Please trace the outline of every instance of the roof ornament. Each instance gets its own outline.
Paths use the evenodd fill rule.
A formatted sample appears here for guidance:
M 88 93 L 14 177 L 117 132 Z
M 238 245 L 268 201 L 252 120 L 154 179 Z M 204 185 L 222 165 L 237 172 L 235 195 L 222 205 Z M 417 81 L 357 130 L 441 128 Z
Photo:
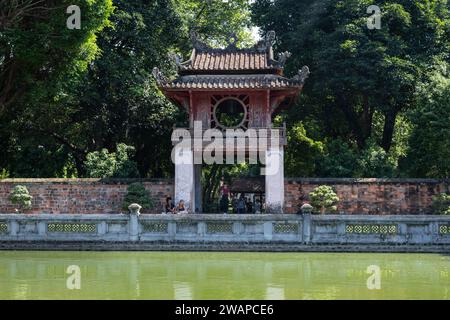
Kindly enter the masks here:
M 278 61 L 274 61 L 275 65 L 281 68 L 285 68 L 284 67 L 288 58 L 291 57 L 292 54 L 288 51 L 286 51 L 278 54 Z
M 207 45 L 207 44 L 200 40 L 200 37 L 198 32 L 194 29 L 194 28 L 189 31 L 191 42 L 192 40 L 193 46 L 196 50 L 204 51 L 211 48 Z
M 191 60 L 190 60 L 183 62 L 183 58 L 182 55 L 177 53 L 172 52 L 168 54 L 168 58 L 175 63 L 179 70 L 185 70 L 187 65 L 190 64 Z
M 310 72 L 308 67 L 307 66 L 303 66 L 300 70 L 299 68 L 297 75 L 296 75 L 291 79 L 293 80 L 301 82 L 299 83 L 304 83 L 305 81 L 309 76 Z
M 261 52 L 265 52 L 271 48 L 275 42 L 276 36 L 275 31 L 272 30 L 267 32 L 263 39 L 258 42 L 255 46 L 257 50 Z
M 227 42 L 228 44 L 225 50 L 230 49 L 236 49 L 236 45 L 238 40 L 238 37 L 236 33 L 231 33 L 228 37 Z
M 275 31 L 271 30 L 272 31 L 268 31 L 265 36 L 265 41 L 266 47 L 271 47 L 275 43 L 276 35 Z
M 168 80 L 159 69 L 160 68 L 154 67 L 152 71 L 152 74 L 158 84 L 163 84 L 168 82 Z

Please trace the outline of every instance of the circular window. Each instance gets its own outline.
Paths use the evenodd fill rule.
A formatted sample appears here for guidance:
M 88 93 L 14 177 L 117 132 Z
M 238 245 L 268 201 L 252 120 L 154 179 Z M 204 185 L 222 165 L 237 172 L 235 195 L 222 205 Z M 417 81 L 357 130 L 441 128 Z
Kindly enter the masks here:
M 233 98 L 225 98 L 217 103 L 214 109 L 214 117 L 216 121 L 217 125 L 223 128 L 236 128 L 241 126 L 244 124 L 246 117 L 246 108 L 240 100 Z

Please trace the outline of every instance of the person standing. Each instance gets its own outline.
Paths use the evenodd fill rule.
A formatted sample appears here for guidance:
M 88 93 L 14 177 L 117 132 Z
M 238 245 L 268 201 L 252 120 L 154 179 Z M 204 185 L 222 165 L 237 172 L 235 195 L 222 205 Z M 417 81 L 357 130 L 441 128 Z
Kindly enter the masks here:
M 245 213 L 245 206 L 246 206 L 244 197 L 242 196 L 244 195 L 241 195 L 238 201 L 238 214 L 242 214 Z
M 228 212 L 229 198 L 229 194 L 230 192 L 228 187 L 227 184 L 223 184 L 220 189 L 221 196 L 220 201 L 220 209 L 222 213 L 226 213 Z
M 246 209 L 247 213 L 253 213 L 253 206 L 252 201 L 248 198 L 246 198 Z

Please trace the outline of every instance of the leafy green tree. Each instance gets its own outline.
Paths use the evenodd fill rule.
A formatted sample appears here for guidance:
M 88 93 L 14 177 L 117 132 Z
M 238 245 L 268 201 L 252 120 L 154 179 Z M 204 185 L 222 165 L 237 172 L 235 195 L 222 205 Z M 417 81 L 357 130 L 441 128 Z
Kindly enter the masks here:
M 388 178 L 393 176 L 397 165 L 395 160 L 391 158 L 385 150 L 375 143 L 369 141 L 365 149 L 360 152 L 357 161 L 357 168 L 355 174 L 356 177 L 371 177 Z
M 98 56 L 97 35 L 108 23 L 108 18 L 113 9 L 111 0 L 79 0 L 75 1 L 63 0 L 3 0 L 0 9 L 0 146 L 5 152 L 0 161 L 0 167 L 6 167 L 12 176 L 56 175 L 66 165 L 64 161 L 53 161 L 52 152 L 64 145 L 67 160 L 69 151 L 80 165 L 85 155 L 72 141 L 68 141 L 66 137 L 52 128 L 55 125 L 66 129 L 69 123 L 55 116 L 55 112 L 67 114 L 71 112 L 68 106 L 68 89 L 72 88 L 79 76 L 85 72 L 89 64 Z M 81 29 L 68 29 L 65 22 L 69 16 L 66 12 L 67 7 L 74 4 L 81 8 Z M 26 157 L 25 153 L 38 155 L 41 163 L 47 163 L 45 172 L 40 172 L 32 169 L 34 159 Z M 21 162 L 17 168 L 16 161 L 18 157 Z M 52 164 L 54 168 L 47 168 Z M 60 145 L 55 147 L 55 142 Z
M 204 40 L 213 46 L 222 46 L 228 43 L 232 35 L 237 35 L 238 45 L 245 46 L 252 42 L 250 31 L 251 22 L 250 15 L 250 4 L 248 0 L 235 0 L 231 1 L 215 0 L 174 0 L 176 9 L 183 21 L 182 33 L 188 34 L 189 29 L 193 28 L 204 36 Z M 190 45 L 187 42 L 187 48 L 189 52 Z
M 352 145 L 341 139 L 337 138 L 338 139 L 332 140 L 325 144 L 325 152 L 319 160 L 318 167 L 318 171 L 321 176 L 332 177 L 352 177 L 358 171 L 358 151 L 356 145 Z
M 256 0 L 253 7 L 253 20 L 265 31 L 273 28 L 278 34 L 277 51 L 287 50 L 293 53 L 285 71 L 292 73 L 306 63 L 310 68 L 311 75 L 306 84 L 301 99 L 315 103 L 315 113 L 322 115 L 322 133 L 334 138 L 339 136 L 346 140 L 354 140 L 360 150 L 364 149 L 368 140 L 372 137 L 375 111 L 383 115 L 382 135 L 378 143 L 386 152 L 390 150 L 395 132 L 396 119 L 400 113 L 415 106 L 415 90 L 420 80 L 426 77 L 431 64 L 447 59 L 450 35 L 450 21 L 447 0 L 424 1 L 414 0 L 383 0 L 379 1 L 367 0 L 312 0 Z M 367 26 L 367 8 L 371 5 L 378 5 L 382 9 L 381 28 L 370 30 Z M 342 121 L 337 131 L 335 126 L 329 127 L 337 121 Z M 298 108 L 294 112 L 300 112 Z
M 32 198 L 33 198 L 29 193 L 28 189 L 24 186 L 20 185 L 16 185 L 10 195 L 10 201 L 18 206 L 19 207 L 14 210 L 21 213 L 25 210 L 27 210 L 31 209 L 32 205 Z
M 142 183 L 137 182 L 129 185 L 127 189 L 127 193 L 125 196 L 122 206 L 122 210 L 128 210 L 128 206 L 133 203 L 137 203 L 144 209 L 150 209 L 154 207 L 154 204 L 149 192 L 147 191 Z
M 52 91 L 53 95 L 60 88 L 59 84 L 64 76 L 73 76 L 85 69 L 98 53 L 98 47 L 96 43 L 96 34 L 106 26 L 108 17 L 112 11 L 112 0 L 81 0 L 75 1 L 57 0 L 3 0 L 0 12 L 1 19 L 0 30 L 0 72 L 2 76 L 0 80 L 0 116 L 20 98 L 22 102 L 37 103 L 36 99 L 43 98 Z M 66 20 L 69 16 L 66 12 L 66 7 L 74 4 L 78 5 L 82 13 L 81 30 L 71 30 L 66 27 Z
M 313 140 L 312 138 L 308 137 L 305 129 L 301 122 L 293 126 L 288 132 L 287 139 L 288 137 L 288 147 L 286 148 L 285 163 L 285 169 L 288 176 L 293 176 L 297 177 L 314 175 L 315 169 L 315 165 L 317 162 L 318 157 L 322 156 L 323 150 L 323 146 L 322 142 Z
M 450 77 L 439 73 L 435 73 L 430 83 L 423 84 L 419 88 L 418 96 L 419 96 L 418 108 L 411 112 L 412 129 L 412 133 L 409 140 L 409 151 L 403 162 L 404 170 L 408 172 L 410 176 L 448 178 L 450 175 Z
M 102 149 L 101 151 L 95 151 L 87 154 L 85 164 L 87 176 L 93 178 L 105 178 L 109 177 L 122 178 L 134 178 L 139 177 L 136 163 L 130 159 L 133 155 L 134 151 L 133 147 L 122 144 L 117 144 L 117 152 L 111 153 L 106 149 Z
M 135 158 L 141 176 L 170 176 L 174 170 L 170 158 L 171 146 L 170 137 L 174 125 L 186 126 L 187 115 L 168 101 L 157 88 L 150 71 L 156 66 L 168 73 L 173 72 L 174 66 L 166 56 L 172 51 L 182 53 L 186 58 L 190 51 L 189 29 L 195 27 L 203 38 L 215 45 L 222 45 L 232 31 L 244 36 L 249 17 L 248 4 L 243 0 L 227 3 L 222 1 L 182 0 L 145 1 L 139 0 L 83 0 L 72 2 L 46 0 L 42 7 L 36 6 L 36 13 L 27 11 L 16 23 L 8 23 L 8 31 L 0 30 L 0 45 L 7 48 L 0 53 L 0 69 L 8 77 L 1 77 L 1 81 L 12 79 L 10 83 L 1 83 L 2 98 L 17 96 L 20 100 L 8 98 L 4 110 L 0 115 L 0 146 L 6 153 L 0 160 L 0 168 L 5 168 L 12 177 L 23 176 L 86 176 L 84 164 L 88 153 L 104 149 L 113 151 L 118 143 L 123 142 L 136 148 Z M 82 17 L 81 30 L 67 30 L 66 25 L 66 9 L 69 4 L 76 4 L 81 7 Z M 39 0 L 24 0 L 23 2 L 38 4 Z M 1 14 L 7 14 L 12 10 L 8 6 Z M 21 2 L 7 0 L 8 5 Z M 112 13 L 112 3 L 116 9 Z M 21 91 L 13 91 L 16 86 Z

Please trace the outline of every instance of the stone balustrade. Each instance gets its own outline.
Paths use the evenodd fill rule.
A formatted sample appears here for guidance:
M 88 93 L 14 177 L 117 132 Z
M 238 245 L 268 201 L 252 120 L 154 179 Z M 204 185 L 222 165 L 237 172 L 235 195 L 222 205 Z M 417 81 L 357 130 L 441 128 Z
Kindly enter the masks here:
M 107 214 L 89 215 L 54 215 L 44 214 L 34 215 L 12 214 L 0 214 L 0 247 L 8 249 L 8 243 L 14 243 L 16 248 L 21 248 L 20 243 L 63 243 L 67 242 L 84 243 L 136 243 L 139 250 L 139 245 L 145 243 L 148 249 L 150 243 L 187 243 L 191 245 L 210 243 L 221 244 L 237 244 L 236 248 L 245 247 L 251 248 L 252 244 L 275 244 L 311 246 L 330 245 L 347 245 L 351 246 L 377 244 L 382 246 L 403 245 L 440 246 L 445 250 L 450 249 L 450 216 L 416 215 L 389 216 L 347 215 L 283 215 L 279 214 L 241 215 L 194 214 L 182 215 Z

